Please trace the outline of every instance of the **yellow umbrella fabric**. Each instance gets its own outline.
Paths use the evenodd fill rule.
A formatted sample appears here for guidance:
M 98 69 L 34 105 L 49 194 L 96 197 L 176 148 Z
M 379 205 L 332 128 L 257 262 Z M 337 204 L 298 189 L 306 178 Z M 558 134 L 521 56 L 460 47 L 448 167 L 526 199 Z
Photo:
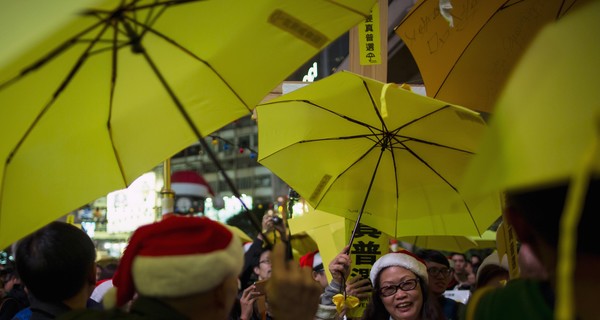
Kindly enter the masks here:
M 288 222 L 292 236 L 299 234 L 307 234 L 315 241 L 323 260 L 325 269 L 327 270 L 329 262 L 333 260 L 338 253 L 342 251 L 346 243 L 345 219 L 339 216 L 316 210 L 301 215 L 288 220 Z M 331 281 L 331 274 L 326 271 L 326 275 Z
M 399 237 L 398 240 L 411 244 L 420 248 L 463 253 L 468 250 L 478 248 L 478 244 L 473 240 L 466 236 L 452 236 L 448 235 L 446 236 L 419 236 Z
M 245 233 L 244 231 L 239 228 L 238 227 L 224 224 L 224 226 L 228 228 L 231 232 L 239 238 L 242 243 L 248 242 L 252 242 L 252 238 Z
M 598 23 L 593 17 L 598 13 L 598 3 L 579 11 L 577 16 L 588 20 L 571 19 L 567 22 L 548 26 L 528 51 L 519 64 L 498 101 L 496 110 L 476 155 L 465 174 L 464 188 L 470 193 L 481 194 L 503 190 L 523 189 L 544 184 L 551 184 L 569 179 L 579 166 L 584 154 L 595 138 L 598 116 L 600 112 L 600 91 L 596 90 L 595 80 L 600 69 L 600 60 L 596 58 L 600 52 L 600 44 L 596 41 L 585 41 L 575 36 L 594 29 Z M 593 171 L 600 172 L 600 162 L 596 162 Z
M 512 69 L 539 30 L 546 24 L 556 19 L 584 1 L 570 0 L 488 0 L 484 1 L 452 0 L 453 27 L 438 13 L 439 0 L 420 0 L 411 10 L 395 30 L 408 47 L 416 61 L 422 76 L 428 96 L 433 97 L 479 111 L 492 112 L 494 104 Z
M 8 63 L 0 65 L 0 117 L 2 169 L 0 175 L 0 248 L 5 246 L 46 223 L 108 192 L 125 187 L 141 174 L 177 152 L 231 121 L 249 113 L 264 96 L 303 63 L 368 15 L 374 0 L 319 0 L 295 1 L 291 0 L 163 1 L 129 1 L 101 0 L 47 32 L 44 38 L 17 55 Z M 18 13 L 3 8 L 1 17 Z M 71 5 L 58 0 L 56 6 Z M 34 1 L 18 2 L 33 6 Z
M 482 237 L 473 236 L 469 237 L 470 239 L 476 243 L 478 248 L 480 249 L 487 248 L 495 248 L 497 247 L 496 240 L 496 231 L 488 230 L 487 230 L 480 236 Z
M 581 197 L 590 176 L 598 176 L 600 172 L 597 150 L 600 108 L 600 92 L 597 88 L 596 81 L 600 64 L 600 42 L 587 40 L 579 36 L 600 29 L 600 2 L 595 1 L 580 9 L 568 14 L 557 23 L 548 25 L 538 36 L 519 63 L 498 100 L 497 108 L 488 131 L 483 138 L 480 150 L 467 171 L 464 186 L 468 193 L 479 194 L 501 190 L 524 190 L 549 186 L 572 179 L 572 189 L 578 191 L 569 195 L 562 221 L 568 221 L 567 226 L 561 226 L 559 243 L 556 318 L 573 318 L 572 280 L 574 249 L 574 238 L 579 218 Z
M 259 134 L 259 161 L 285 181 L 316 209 L 343 216 L 354 221 L 358 221 L 393 236 L 436 235 L 460 234 L 465 235 L 481 235 L 500 215 L 499 196 L 466 199 L 456 187 L 485 127 L 484 123 L 477 113 L 392 86 L 385 91 L 383 83 L 348 72 L 340 72 L 257 107 Z M 385 104 L 379 100 L 383 92 Z

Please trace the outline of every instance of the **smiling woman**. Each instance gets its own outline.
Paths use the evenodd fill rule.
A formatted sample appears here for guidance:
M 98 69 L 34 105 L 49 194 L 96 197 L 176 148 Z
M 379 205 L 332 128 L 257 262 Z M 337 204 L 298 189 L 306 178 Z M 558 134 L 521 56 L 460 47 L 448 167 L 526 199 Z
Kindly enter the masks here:
M 428 285 L 428 275 L 426 263 L 410 252 L 404 250 L 399 252 L 386 254 L 376 261 L 371 270 L 370 279 L 374 286 L 372 298 L 367 307 L 363 319 L 374 320 L 417 320 L 444 319 L 437 304 L 430 297 Z

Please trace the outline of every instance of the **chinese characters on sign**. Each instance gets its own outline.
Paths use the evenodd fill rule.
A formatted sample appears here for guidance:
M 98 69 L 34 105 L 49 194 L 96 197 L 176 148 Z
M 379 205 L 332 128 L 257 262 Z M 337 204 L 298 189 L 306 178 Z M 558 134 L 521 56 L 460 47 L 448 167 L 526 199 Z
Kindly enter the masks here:
M 370 15 L 362 22 L 358 26 L 360 61 L 360 65 L 374 65 L 381 64 L 381 53 L 379 16 L 379 5 L 376 4 L 373 8 Z
M 389 241 L 389 237 L 378 230 L 363 224 L 359 224 L 355 234 L 355 239 L 350 250 L 350 254 L 352 262 L 350 278 L 360 274 L 363 278 L 368 279 L 372 266 L 378 258 L 385 254 L 387 254 L 389 250 L 388 245 Z M 347 316 L 360 318 L 366 307 L 368 300 L 361 300 L 359 307 L 351 310 Z
M 353 267 L 351 273 L 351 278 L 359 274 L 364 278 L 369 278 L 369 273 L 372 266 L 378 258 L 382 255 L 381 246 L 379 239 L 382 238 L 382 233 L 376 229 L 360 223 L 357 232 L 356 230 L 355 239 L 350 250 Z M 383 248 L 388 248 L 384 244 Z

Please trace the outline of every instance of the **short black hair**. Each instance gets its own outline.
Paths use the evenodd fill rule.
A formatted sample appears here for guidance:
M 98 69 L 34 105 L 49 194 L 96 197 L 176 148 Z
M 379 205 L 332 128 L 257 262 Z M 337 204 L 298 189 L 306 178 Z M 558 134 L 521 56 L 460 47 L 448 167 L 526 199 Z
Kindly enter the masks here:
M 95 247 L 92 241 L 84 231 L 72 225 L 62 222 L 52 222 L 46 226 L 36 231 L 18 242 L 16 253 L 16 267 L 21 279 L 31 294 L 39 300 L 46 302 L 61 302 L 76 295 L 89 279 L 90 273 L 94 273 L 94 267 L 96 255 Z
M 449 268 L 450 264 L 447 257 L 445 255 L 438 251 L 434 250 L 421 250 L 416 253 L 417 256 L 427 262 L 433 262 L 441 264 Z

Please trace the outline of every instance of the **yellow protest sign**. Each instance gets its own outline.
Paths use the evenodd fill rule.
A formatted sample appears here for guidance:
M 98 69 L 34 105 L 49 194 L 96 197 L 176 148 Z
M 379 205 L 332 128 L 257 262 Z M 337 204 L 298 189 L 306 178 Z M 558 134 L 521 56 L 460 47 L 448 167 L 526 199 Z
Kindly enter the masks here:
M 380 24 L 380 12 L 379 5 L 376 4 L 371 11 L 371 14 L 362 22 L 358 25 L 358 29 L 360 60 L 360 65 L 374 65 L 381 64 Z

